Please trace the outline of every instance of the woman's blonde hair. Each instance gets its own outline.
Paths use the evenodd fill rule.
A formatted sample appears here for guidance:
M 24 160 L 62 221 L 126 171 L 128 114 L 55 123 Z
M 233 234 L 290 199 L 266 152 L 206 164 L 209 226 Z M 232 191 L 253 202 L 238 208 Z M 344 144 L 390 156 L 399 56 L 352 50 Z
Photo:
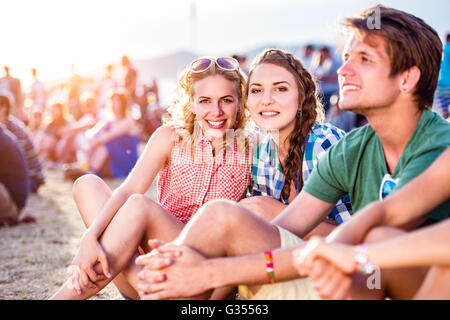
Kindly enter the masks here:
M 245 128 L 248 118 L 248 113 L 245 107 L 245 90 L 247 80 L 245 74 L 239 69 L 234 71 L 219 69 L 214 62 L 208 69 L 202 72 L 196 73 L 191 72 L 190 67 L 186 67 L 179 75 L 175 92 L 175 97 L 171 105 L 168 109 L 168 113 L 163 120 L 163 124 L 172 124 L 178 127 L 181 127 L 186 130 L 191 138 L 191 143 L 193 143 L 195 122 L 196 118 L 191 109 L 191 101 L 194 95 L 194 84 L 198 81 L 206 78 L 210 76 L 219 75 L 232 82 L 235 86 L 238 98 L 238 110 L 235 123 L 233 127 L 236 130 Z

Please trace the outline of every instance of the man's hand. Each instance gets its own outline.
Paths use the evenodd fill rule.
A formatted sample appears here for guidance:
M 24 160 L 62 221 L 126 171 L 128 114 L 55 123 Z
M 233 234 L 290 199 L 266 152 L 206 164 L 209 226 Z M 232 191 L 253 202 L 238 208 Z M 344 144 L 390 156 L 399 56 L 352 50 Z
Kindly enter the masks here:
M 207 259 L 193 249 L 185 246 L 172 244 L 160 244 L 155 248 L 155 240 L 150 240 L 149 245 L 154 248 L 151 252 L 136 259 L 136 264 L 145 267 L 138 275 L 138 289 L 141 299 L 157 300 L 162 299 L 186 298 L 198 295 L 204 293 L 211 288 L 203 262 Z
M 313 280 L 315 288 L 323 299 L 348 299 L 348 292 L 351 286 L 352 281 L 348 274 L 356 272 L 355 255 L 355 250 L 350 246 L 338 244 L 326 244 L 323 238 L 313 237 L 305 247 L 297 249 L 293 253 L 293 263 L 301 276 L 308 276 Z

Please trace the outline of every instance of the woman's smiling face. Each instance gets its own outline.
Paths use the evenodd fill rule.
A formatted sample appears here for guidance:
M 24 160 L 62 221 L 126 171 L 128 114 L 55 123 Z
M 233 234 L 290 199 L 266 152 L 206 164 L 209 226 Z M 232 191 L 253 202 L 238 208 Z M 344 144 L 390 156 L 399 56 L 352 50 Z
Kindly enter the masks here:
M 266 131 L 271 131 L 278 130 L 280 135 L 287 136 L 294 128 L 298 109 L 299 99 L 299 93 L 297 83 L 295 78 L 286 68 L 270 63 L 263 63 L 255 67 L 248 81 L 249 82 L 248 97 L 247 103 L 250 114 L 257 126 Z
M 224 136 L 227 129 L 232 129 L 235 123 L 237 114 L 239 107 L 239 101 L 237 91 L 234 83 L 220 75 L 212 75 L 198 81 L 194 85 L 194 94 L 191 100 L 191 110 L 196 115 L 196 119 L 206 137 L 210 140 L 214 138 L 220 138 Z

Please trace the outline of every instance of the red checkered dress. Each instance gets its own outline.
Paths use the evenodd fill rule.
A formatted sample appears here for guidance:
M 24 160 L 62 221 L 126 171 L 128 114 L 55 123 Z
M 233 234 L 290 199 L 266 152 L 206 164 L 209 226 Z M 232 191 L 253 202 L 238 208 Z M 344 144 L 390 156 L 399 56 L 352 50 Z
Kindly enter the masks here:
M 228 147 L 214 155 L 211 143 L 202 135 L 193 145 L 193 158 L 191 148 L 179 143 L 173 147 L 170 160 L 164 169 L 158 175 L 158 200 L 161 205 L 183 223 L 187 223 L 202 205 L 213 199 L 228 199 L 238 201 L 245 197 L 247 188 L 251 180 L 251 157 L 248 152 L 238 150 L 237 138 L 234 139 L 234 145 Z

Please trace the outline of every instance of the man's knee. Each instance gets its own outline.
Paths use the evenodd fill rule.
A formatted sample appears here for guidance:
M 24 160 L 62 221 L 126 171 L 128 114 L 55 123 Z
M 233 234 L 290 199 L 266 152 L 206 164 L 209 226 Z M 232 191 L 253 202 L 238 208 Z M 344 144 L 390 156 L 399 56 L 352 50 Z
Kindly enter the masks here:
M 215 225 L 218 225 L 224 228 L 228 226 L 232 226 L 240 220 L 241 211 L 236 202 L 229 200 L 220 199 L 214 200 L 208 202 L 202 206 L 192 220 L 196 220 L 196 224 L 199 221 L 206 221 Z
M 364 240 L 364 242 L 368 242 L 368 243 L 381 241 L 395 237 L 406 233 L 406 231 L 396 228 L 391 227 L 387 227 L 381 226 L 383 227 L 377 227 L 368 232 Z

